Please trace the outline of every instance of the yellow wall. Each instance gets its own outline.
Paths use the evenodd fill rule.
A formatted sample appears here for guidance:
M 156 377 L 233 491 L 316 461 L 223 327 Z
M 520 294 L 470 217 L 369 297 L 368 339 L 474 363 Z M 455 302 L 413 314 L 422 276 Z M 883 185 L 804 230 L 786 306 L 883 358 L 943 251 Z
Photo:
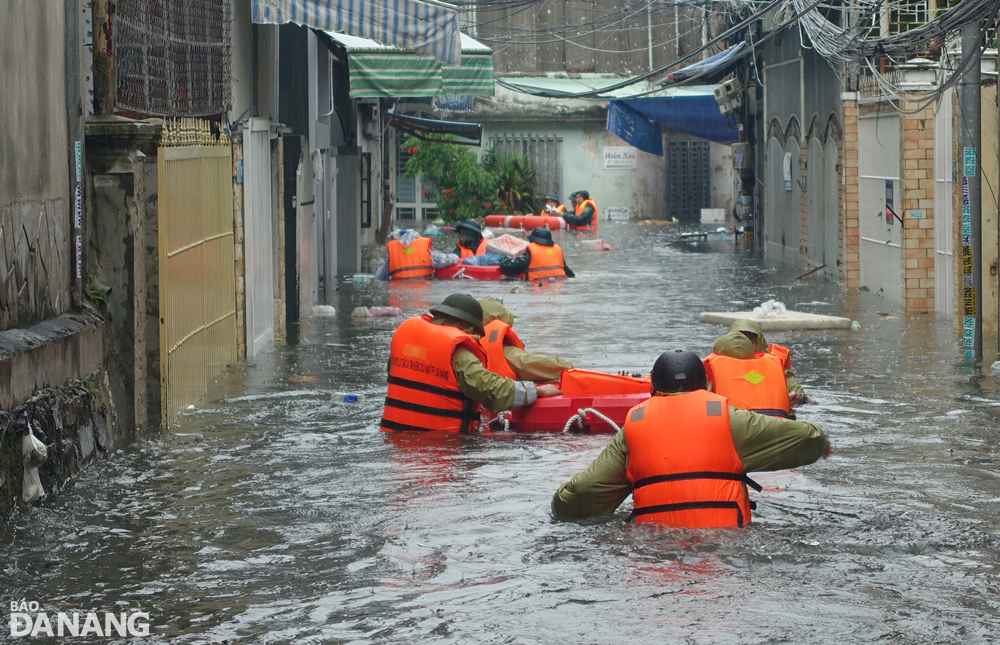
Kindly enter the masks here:
M 1000 328 L 1000 278 L 998 268 L 1000 243 L 997 199 L 1000 194 L 1000 160 L 998 156 L 998 104 L 997 82 L 993 80 L 983 84 L 981 95 L 981 148 L 982 180 L 981 184 L 982 202 L 982 257 L 983 363 L 986 369 L 1000 357 L 1000 344 L 997 339 Z

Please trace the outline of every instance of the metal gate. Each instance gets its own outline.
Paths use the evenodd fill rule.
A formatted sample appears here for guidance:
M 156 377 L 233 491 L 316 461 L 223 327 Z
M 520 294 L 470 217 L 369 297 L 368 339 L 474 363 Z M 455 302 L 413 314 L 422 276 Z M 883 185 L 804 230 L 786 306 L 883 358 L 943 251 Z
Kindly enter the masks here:
M 270 148 L 270 124 L 267 119 L 251 118 L 244 136 L 244 236 L 245 254 L 247 359 L 274 341 L 274 290 Z
M 954 191 L 952 139 L 952 89 L 948 89 L 942 94 L 934 123 L 934 222 L 935 226 L 934 247 L 934 290 L 935 310 L 949 316 L 955 314 L 957 270 L 953 253 L 955 238 L 953 227 L 953 199 Z
M 161 417 L 165 426 L 183 409 L 205 392 L 209 380 L 236 358 L 235 286 L 232 185 L 232 148 L 228 142 L 223 145 L 190 145 L 160 148 L 158 152 L 158 203 Z
M 709 142 L 698 140 L 681 140 L 667 139 L 667 217 L 690 222 L 700 222 L 701 209 L 711 207 Z
M 860 117 L 858 130 L 859 185 L 860 280 L 862 285 L 896 303 L 902 302 L 902 271 L 901 225 L 895 216 L 902 216 L 900 184 L 900 120 L 898 116 Z

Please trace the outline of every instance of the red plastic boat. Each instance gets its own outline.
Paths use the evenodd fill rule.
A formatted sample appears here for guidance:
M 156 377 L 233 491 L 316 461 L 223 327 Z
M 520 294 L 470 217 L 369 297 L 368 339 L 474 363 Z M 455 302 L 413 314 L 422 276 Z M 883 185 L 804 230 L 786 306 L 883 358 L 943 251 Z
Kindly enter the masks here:
M 619 428 L 624 424 L 629 409 L 650 398 L 650 379 L 576 369 L 563 371 L 559 386 L 564 394 L 558 396 L 541 398 L 530 406 L 511 410 L 509 419 L 510 429 L 519 432 L 562 432 L 571 418 L 578 417 L 580 410 L 595 410 L 610 420 Z M 589 433 L 613 433 L 617 430 L 598 415 L 591 412 L 585 412 L 583 416 L 569 428 L 568 432 Z
M 479 280 L 498 280 L 503 277 L 498 266 L 482 266 L 457 264 L 451 266 L 435 270 L 435 277 L 438 279 L 449 279 L 454 277 L 461 271 L 464 276 Z

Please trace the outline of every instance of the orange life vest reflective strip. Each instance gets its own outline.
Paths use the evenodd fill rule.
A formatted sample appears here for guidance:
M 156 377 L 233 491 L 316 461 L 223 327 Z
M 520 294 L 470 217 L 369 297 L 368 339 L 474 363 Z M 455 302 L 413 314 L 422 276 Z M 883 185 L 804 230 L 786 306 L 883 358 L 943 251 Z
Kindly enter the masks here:
M 510 326 L 501 320 L 497 319 L 484 326 L 484 334 L 480 342 L 487 355 L 487 361 L 486 366 L 489 371 L 509 379 L 516 380 L 516 376 L 506 359 L 503 349 L 505 345 L 512 345 L 524 350 L 524 345 Z
M 461 392 L 452 365 L 453 354 L 460 346 L 471 351 L 485 364 L 487 355 L 474 337 L 455 327 L 432 324 L 429 314 L 404 321 L 396 330 L 391 339 L 387 394 L 380 426 L 381 431 L 417 430 L 424 431 L 471 432 L 479 419 L 479 405 Z
M 790 350 L 783 346 L 773 343 L 768 345 L 767 352 L 775 356 L 780 359 L 783 370 L 790 370 Z
M 577 226 L 570 226 L 570 229 L 575 230 L 581 230 L 598 231 L 598 210 L 596 204 L 593 199 L 588 198 L 576 206 L 574 213 L 576 216 L 582 215 L 587 205 L 591 206 L 593 210 L 593 214 L 589 225 Z
M 752 483 L 743 472 L 743 465 L 733 444 L 727 400 L 704 389 L 671 396 L 655 396 L 630 410 L 623 431 L 628 453 L 626 475 L 633 486 L 634 516 L 637 523 L 653 522 L 660 525 L 705 528 L 743 526 L 751 522 L 751 506 L 746 488 L 746 483 Z
M 389 279 L 423 278 L 432 276 L 434 270 L 431 257 L 431 238 L 419 237 L 408 247 L 404 247 L 398 240 L 393 239 L 388 242 L 387 247 L 389 254 Z
M 650 393 L 650 377 L 637 377 L 599 372 L 574 368 L 562 372 L 559 388 L 565 397 L 595 395 L 643 394 Z
M 534 279 L 565 276 L 564 266 L 565 262 L 561 248 L 557 245 L 547 246 L 531 242 L 527 250 L 530 255 L 529 265 L 526 271 L 526 277 L 529 281 Z
M 787 417 L 791 409 L 784 372 L 779 358 L 773 355 L 757 351 L 754 359 L 739 359 L 713 353 L 704 359 L 707 374 L 712 387 L 712 391 L 727 398 L 731 406 L 773 416 Z
M 484 255 L 486 251 L 487 241 L 483 238 L 475 251 L 475 252 L 459 244 L 460 254 L 460 259 L 476 256 L 480 256 Z

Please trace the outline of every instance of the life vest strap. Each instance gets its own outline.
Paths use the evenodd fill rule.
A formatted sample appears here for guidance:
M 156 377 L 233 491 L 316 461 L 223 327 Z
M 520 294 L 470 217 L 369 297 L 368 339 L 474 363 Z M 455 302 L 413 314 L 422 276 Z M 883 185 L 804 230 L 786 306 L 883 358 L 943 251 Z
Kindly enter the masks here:
M 789 413 L 783 410 L 779 409 L 771 409 L 763 408 L 759 409 L 755 408 L 749 411 L 764 415 L 781 418 L 789 418 Z
M 742 528 L 744 524 L 744 519 L 739 504 L 734 501 L 705 501 L 703 502 L 688 502 L 669 504 L 656 505 L 633 510 L 629 520 L 636 516 L 658 513 L 700 509 L 734 509 L 737 513 L 737 525 Z
M 461 400 L 465 399 L 464 395 L 459 391 L 439 387 L 395 376 L 388 376 L 388 384 L 393 385 L 397 385 L 411 389 L 427 392 L 447 397 Z
M 440 430 L 435 428 L 431 428 L 402 423 L 394 421 L 388 420 L 383 417 L 380 421 L 380 427 L 395 431 L 410 431 L 433 432 L 439 432 Z M 463 428 L 461 432 L 467 432 L 468 428 Z
M 463 410 L 443 410 L 439 408 L 408 402 L 394 398 L 386 397 L 385 402 L 385 406 L 439 417 L 463 419 L 467 416 Z
M 704 471 L 696 471 L 694 472 L 677 473 L 654 476 L 640 479 L 633 484 L 633 489 L 653 484 L 666 482 L 699 479 L 715 479 L 733 481 L 739 481 L 749 486 L 760 493 L 763 488 L 756 482 L 743 473 L 735 473 Z
M 413 265 L 399 268 L 389 271 L 389 275 L 394 275 L 398 273 L 407 271 L 428 270 L 433 270 L 433 265 Z

